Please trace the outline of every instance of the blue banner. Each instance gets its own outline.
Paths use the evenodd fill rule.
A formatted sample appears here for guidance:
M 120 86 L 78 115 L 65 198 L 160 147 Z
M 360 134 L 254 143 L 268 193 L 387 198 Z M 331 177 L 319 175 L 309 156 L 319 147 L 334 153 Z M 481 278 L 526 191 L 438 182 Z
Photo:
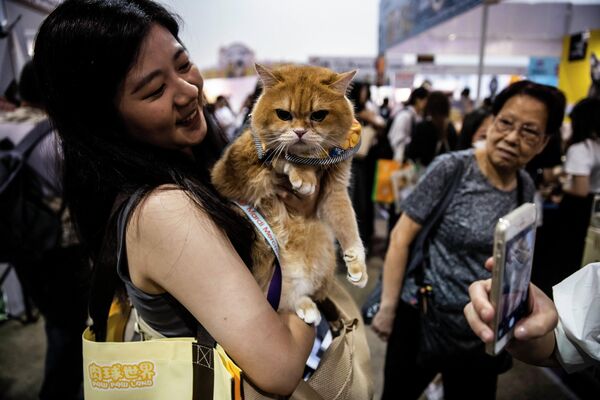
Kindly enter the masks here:
M 528 79 L 538 83 L 554 86 L 557 86 L 558 82 L 558 70 L 560 62 L 560 57 L 531 57 L 529 63 L 527 75 Z
M 388 48 L 401 42 L 436 25 L 464 12 L 478 5 L 483 3 L 483 0 L 381 0 L 380 5 L 379 32 L 379 49 L 380 53 L 384 53 Z

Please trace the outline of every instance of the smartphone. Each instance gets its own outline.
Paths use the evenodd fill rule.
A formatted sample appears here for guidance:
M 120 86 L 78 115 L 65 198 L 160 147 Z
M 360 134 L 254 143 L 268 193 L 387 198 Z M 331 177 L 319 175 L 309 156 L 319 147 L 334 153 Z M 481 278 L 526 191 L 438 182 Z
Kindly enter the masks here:
M 494 265 L 492 279 L 492 292 L 491 301 L 496 311 L 493 323 L 494 340 L 486 345 L 486 352 L 491 355 L 495 355 L 499 353 L 513 336 L 515 324 L 528 313 L 528 296 L 535 242 L 536 224 L 536 207 L 534 203 L 525 203 L 504 217 L 500 218 L 496 226 L 494 238 Z

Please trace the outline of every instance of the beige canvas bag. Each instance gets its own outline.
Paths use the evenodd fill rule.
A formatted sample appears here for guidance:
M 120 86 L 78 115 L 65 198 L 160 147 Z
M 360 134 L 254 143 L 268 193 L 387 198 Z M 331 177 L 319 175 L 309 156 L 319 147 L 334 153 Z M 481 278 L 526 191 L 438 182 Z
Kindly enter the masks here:
M 347 292 L 339 283 L 335 282 L 332 286 L 327 300 L 320 305 L 320 309 L 330 323 L 332 331 L 337 335 L 323 356 L 317 369 L 307 382 L 302 380 L 291 396 L 290 400 L 368 400 L 373 398 L 373 388 L 370 369 L 370 353 L 366 337 L 364 324 L 359 310 L 354 301 Z M 244 380 L 244 400 L 265 400 L 279 398 L 261 393 L 248 382 Z

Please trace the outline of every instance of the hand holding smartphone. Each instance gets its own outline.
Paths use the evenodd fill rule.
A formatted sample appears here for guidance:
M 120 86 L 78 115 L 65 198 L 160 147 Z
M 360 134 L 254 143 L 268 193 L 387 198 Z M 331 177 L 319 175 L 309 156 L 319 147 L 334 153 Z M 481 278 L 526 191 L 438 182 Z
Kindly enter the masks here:
M 513 336 L 516 323 L 527 314 L 529 286 L 535 242 L 536 224 L 536 206 L 532 203 L 525 203 L 507 215 L 499 219 L 496 227 L 494 239 L 494 266 L 492 280 L 491 302 L 496 311 L 492 327 L 494 334 L 494 340 L 486 345 L 486 352 L 491 355 L 495 355 L 499 353 Z

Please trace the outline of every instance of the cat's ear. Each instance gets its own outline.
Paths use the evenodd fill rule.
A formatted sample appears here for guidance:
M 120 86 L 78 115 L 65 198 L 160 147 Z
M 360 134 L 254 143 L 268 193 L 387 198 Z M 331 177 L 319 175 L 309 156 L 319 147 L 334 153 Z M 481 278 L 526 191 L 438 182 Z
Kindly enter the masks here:
M 592 66 L 596 66 L 598 63 L 598 59 L 595 53 L 593 51 L 591 54 L 591 64 Z
M 257 63 L 255 63 L 255 69 L 261 80 L 264 88 L 268 88 L 273 86 L 279 82 L 279 81 L 273 74 L 270 70 L 263 66 Z
M 336 81 L 329 85 L 329 87 L 338 92 L 345 95 L 349 85 L 351 81 L 358 71 L 356 70 L 345 72 L 345 73 L 338 74 Z

